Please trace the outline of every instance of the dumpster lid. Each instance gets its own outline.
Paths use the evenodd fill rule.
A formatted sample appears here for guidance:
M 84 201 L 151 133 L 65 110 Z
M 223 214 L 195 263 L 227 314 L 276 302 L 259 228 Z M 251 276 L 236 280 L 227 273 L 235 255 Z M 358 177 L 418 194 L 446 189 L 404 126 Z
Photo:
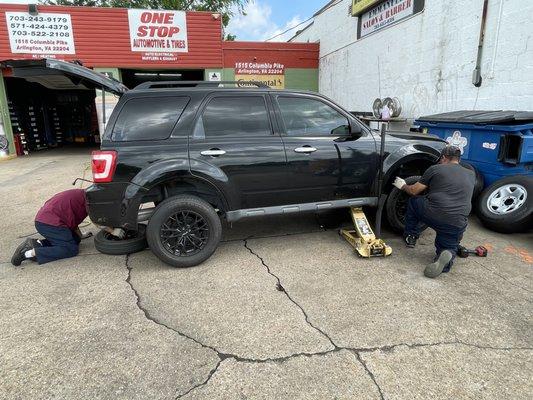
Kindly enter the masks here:
M 459 123 L 482 124 L 505 124 L 517 122 L 523 123 L 528 122 L 533 122 L 533 111 L 507 111 L 499 110 L 495 111 L 475 110 L 463 110 L 459 111 L 449 112 L 420 117 L 416 121 L 425 122 L 438 122 Z

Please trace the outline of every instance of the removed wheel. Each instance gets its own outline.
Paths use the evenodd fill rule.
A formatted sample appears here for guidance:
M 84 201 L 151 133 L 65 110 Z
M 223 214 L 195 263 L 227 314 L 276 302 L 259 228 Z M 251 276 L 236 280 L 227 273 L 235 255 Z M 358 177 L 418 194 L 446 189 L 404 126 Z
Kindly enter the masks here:
M 501 179 L 486 188 L 479 197 L 477 211 L 478 216 L 483 224 L 488 228 L 495 231 L 503 233 L 511 233 L 524 231 L 531 228 L 533 223 L 533 177 L 518 175 Z
M 393 231 L 397 233 L 403 233 L 405 226 L 405 215 L 407 211 L 407 207 L 410 196 L 403 191 L 395 187 L 394 186 L 387 199 L 385 207 L 388 222 Z M 420 178 L 420 176 L 412 176 L 404 179 L 408 185 L 416 183 Z M 422 231 L 427 227 L 424 225 L 420 227 Z
M 106 231 L 102 230 L 95 235 L 94 239 L 94 243 L 97 250 L 103 254 L 116 255 L 123 255 L 130 254 L 144 250 L 148 247 L 145 234 L 146 234 L 146 226 L 139 223 L 137 232 L 131 231 L 126 232 L 126 236 L 125 239 L 121 239 L 117 238 Z
M 210 257 L 217 248 L 221 238 L 222 228 L 220 219 L 213 207 L 205 201 L 197 197 L 189 195 L 180 195 L 168 199 L 159 204 L 150 219 L 147 230 L 147 238 L 150 249 L 160 260 L 174 267 L 185 268 L 198 265 Z

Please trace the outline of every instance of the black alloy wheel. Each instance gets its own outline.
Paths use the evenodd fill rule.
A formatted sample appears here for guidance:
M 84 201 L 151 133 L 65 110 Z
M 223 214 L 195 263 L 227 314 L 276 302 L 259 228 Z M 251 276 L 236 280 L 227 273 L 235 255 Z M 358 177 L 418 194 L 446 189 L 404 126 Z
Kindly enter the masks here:
M 148 223 L 147 234 L 148 245 L 154 254 L 162 261 L 174 267 L 187 268 L 200 264 L 211 256 L 218 246 L 222 233 L 222 227 L 220 218 L 212 205 L 200 198 L 193 195 L 178 195 L 162 201 L 156 208 Z
M 207 223 L 203 216 L 193 211 L 183 210 L 170 215 L 166 221 L 161 225 L 160 234 L 161 242 L 166 250 L 175 256 L 186 257 L 194 255 L 201 251 L 206 246 L 209 236 L 209 231 Z

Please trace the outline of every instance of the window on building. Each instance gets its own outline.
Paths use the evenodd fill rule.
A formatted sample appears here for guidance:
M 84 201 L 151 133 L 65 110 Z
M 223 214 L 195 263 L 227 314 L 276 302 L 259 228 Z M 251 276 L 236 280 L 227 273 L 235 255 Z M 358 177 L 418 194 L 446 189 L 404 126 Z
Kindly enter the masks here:
M 245 136 L 264 136 L 272 134 L 269 117 L 264 98 L 260 96 L 243 96 L 241 97 L 217 97 L 212 99 L 205 109 L 196 127 L 194 135 L 196 137 Z
M 278 102 L 287 135 L 292 136 L 300 136 L 335 135 L 337 136 L 349 134 L 349 122 L 347 118 L 329 105 L 321 101 L 315 99 L 296 97 L 278 97 Z
M 151 97 L 140 98 L 132 99 L 126 102 L 121 111 L 113 128 L 112 137 L 113 141 L 163 140 L 169 137 L 175 125 L 189 101 L 189 97 L 163 97 L 159 98 Z

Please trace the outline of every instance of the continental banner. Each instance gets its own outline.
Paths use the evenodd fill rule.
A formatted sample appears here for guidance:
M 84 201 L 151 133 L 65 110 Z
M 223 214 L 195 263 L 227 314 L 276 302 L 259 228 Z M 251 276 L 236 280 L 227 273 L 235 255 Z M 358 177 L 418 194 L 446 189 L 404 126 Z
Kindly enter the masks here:
M 243 86 L 247 86 L 245 82 L 249 82 L 253 81 L 257 82 L 261 82 L 269 86 L 274 89 L 285 89 L 285 75 L 235 75 L 235 79 L 237 82 L 241 82 L 243 83 L 238 85 Z

